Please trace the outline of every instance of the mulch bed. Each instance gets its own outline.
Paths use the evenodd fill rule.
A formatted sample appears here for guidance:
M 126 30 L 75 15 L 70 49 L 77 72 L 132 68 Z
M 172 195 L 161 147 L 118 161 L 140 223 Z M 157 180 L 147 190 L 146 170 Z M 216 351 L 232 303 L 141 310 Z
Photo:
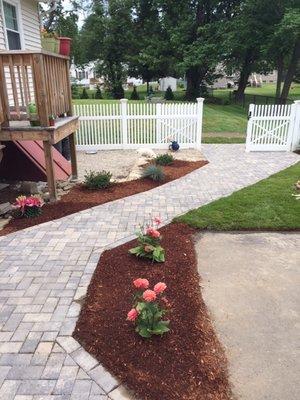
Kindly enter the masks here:
M 92 279 L 73 336 L 91 354 L 136 395 L 141 400 L 229 400 L 231 396 L 227 372 L 227 362 L 222 348 L 216 336 L 206 307 L 202 297 L 193 240 L 194 229 L 182 224 L 170 224 L 161 230 L 163 237 L 162 244 L 166 251 L 166 262 L 162 264 L 155 264 L 128 254 L 128 250 L 135 245 L 135 240 L 103 253 Z M 171 331 L 161 337 L 153 337 L 149 339 L 142 339 L 134 330 L 134 325 L 126 320 L 127 313 L 131 308 L 133 291 L 132 281 L 138 277 L 147 278 L 152 286 L 160 280 L 167 284 L 166 296 L 170 304 L 168 315 Z
M 113 184 L 110 188 L 103 190 L 88 190 L 82 185 L 78 185 L 72 188 L 69 193 L 63 196 L 59 202 L 50 204 L 45 204 L 41 215 L 35 218 L 12 219 L 9 224 L 4 227 L 0 232 L 0 236 L 6 235 L 13 232 L 32 226 L 57 219 L 83 210 L 115 200 L 152 189 L 161 185 L 146 178 L 137 180 Z M 207 164 L 207 161 L 202 161 L 192 162 L 179 160 L 175 160 L 172 165 L 163 167 L 166 177 L 164 183 L 177 179 Z M 1 202 L 1 191 L 0 193 L 0 203 Z

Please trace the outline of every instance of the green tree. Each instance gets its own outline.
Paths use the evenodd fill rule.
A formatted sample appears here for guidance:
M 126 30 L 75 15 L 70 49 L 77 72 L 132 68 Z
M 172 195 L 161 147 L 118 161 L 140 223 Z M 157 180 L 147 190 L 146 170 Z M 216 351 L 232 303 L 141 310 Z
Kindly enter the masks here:
M 160 13 L 164 30 L 168 36 L 166 43 L 172 55 L 170 59 L 174 66 L 175 72 L 175 76 L 186 75 L 187 87 L 186 96 L 188 100 L 195 99 L 200 93 L 200 86 L 210 81 L 217 65 L 222 59 L 224 51 L 222 45 L 223 39 L 221 35 L 224 22 L 230 20 L 234 17 L 239 0 L 220 1 L 214 0 L 200 0 L 196 1 L 176 0 L 160 1 Z
M 71 88 L 72 98 L 73 99 L 79 99 L 80 96 L 79 95 L 78 86 L 76 84 L 72 84 Z
M 123 84 L 127 75 L 128 63 L 128 55 L 130 51 L 132 43 L 132 30 L 130 29 L 131 21 L 131 0 L 110 0 L 107 8 L 105 1 L 97 0 L 92 7 L 92 11 L 86 20 L 82 28 L 81 39 L 85 47 L 85 62 L 93 60 L 97 60 L 96 70 L 98 74 L 104 78 L 107 87 L 114 98 L 120 98 L 124 97 Z
M 166 99 L 164 100 L 174 100 L 174 94 L 171 87 L 169 85 L 167 89 L 168 90 L 166 90 L 164 98 Z
M 138 93 L 137 90 L 136 85 L 135 87 L 134 85 L 133 90 L 130 97 L 131 100 L 139 100 L 140 98 Z
M 95 99 L 103 99 L 103 98 L 100 86 L 98 84 L 97 86 L 95 95 Z
M 131 25 L 132 33 L 132 50 L 129 56 L 129 71 L 130 75 L 140 78 L 140 76 L 147 85 L 147 93 L 149 93 L 149 82 L 154 79 L 169 75 L 173 65 L 170 52 L 167 45 L 167 41 L 168 37 L 163 28 L 160 17 L 160 11 L 157 0 L 134 0 L 132 4 L 132 14 L 134 17 Z
M 85 87 L 84 86 L 82 93 L 80 97 L 82 99 L 89 99 L 89 96 L 87 91 Z

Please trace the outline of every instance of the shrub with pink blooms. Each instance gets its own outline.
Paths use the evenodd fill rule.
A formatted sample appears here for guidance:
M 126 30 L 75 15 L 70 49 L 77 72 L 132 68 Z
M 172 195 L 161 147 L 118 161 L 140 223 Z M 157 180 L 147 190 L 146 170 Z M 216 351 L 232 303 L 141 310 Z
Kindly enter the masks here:
M 139 231 L 137 232 L 138 240 L 139 245 L 129 250 L 129 253 L 137 256 L 138 257 L 148 258 L 156 262 L 165 262 L 165 251 L 160 244 L 161 238 L 162 238 L 158 228 L 161 223 L 161 219 L 159 217 L 155 217 L 152 221 L 145 226 L 141 226 Z
M 17 209 L 16 216 L 19 217 L 25 217 L 30 218 L 35 217 L 41 214 L 42 210 L 41 209 L 44 203 L 43 202 L 42 198 L 38 195 L 32 195 L 30 196 L 20 196 L 16 198 L 16 201 L 13 206 L 16 211 Z
M 160 305 L 166 299 L 162 297 L 167 287 L 164 282 L 158 282 L 153 289 L 149 289 L 149 281 L 146 279 L 139 278 L 133 281 L 133 284 L 137 291 L 134 295 L 134 301 L 133 308 L 127 313 L 127 320 L 133 322 L 136 326 L 135 331 L 141 336 L 145 338 L 149 338 L 153 335 L 162 335 L 169 331 L 169 320 L 163 320 L 163 316 L 166 314 L 166 310 Z

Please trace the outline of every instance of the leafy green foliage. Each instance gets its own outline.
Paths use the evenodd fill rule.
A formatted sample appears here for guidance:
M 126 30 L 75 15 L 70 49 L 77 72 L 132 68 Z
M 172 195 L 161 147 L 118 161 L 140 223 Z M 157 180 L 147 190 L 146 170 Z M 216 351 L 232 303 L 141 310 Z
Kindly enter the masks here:
M 105 189 L 109 187 L 111 183 L 112 174 L 108 171 L 104 171 L 99 172 L 91 171 L 87 172 L 84 177 L 84 182 L 85 186 L 89 189 Z
M 136 332 L 141 336 L 145 338 L 149 338 L 153 335 L 162 335 L 169 331 L 169 325 L 170 321 L 161 320 L 165 313 L 165 310 L 162 310 L 158 303 L 146 302 L 137 302 L 136 309 L 138 310 L 139 314 L 136 324 Z
M 82 93 L 80 97 L 82 99 L 89 99 L 89 96 L 87 91 L 85 87 L 84 86 Z
M 95 99 L 101 99 L 103 98 L 100 86 L 98 84 L 97 86 L 95 95 Z
M 158 155 L 154 160 L 155 164 L 165 166 L 165 165 L 169 165 L 173 163 L 174 162 L 174 158 L 172 154 L 166 153 L 164 154 Z
M 135 87 L 134 85 L 133 90 L 130 97 L 131 100 L 139 100 L 140 98 L 138 93 L 137 90 L 136 85 Z
M 76 84 L 73 84 L 71 87 L 72 99 L 79 99 L 80 97 L 78 87 Z
M 158 262 L 165 262 L 165 251 L 160 244 L 161 240 L 161 236 L 159 231 L 157 230 L 158 226 L 157 222 L 154 227 L 148 224 L 145 228 L 140 226 L 140 230 L 137 233 L 137 240 L 139 245 L 129 250 L 129 253 L 134 255 L 138 257 L 147 258 L 153 261 Z
M 145 178 L 152 179 L 153 181 L 160 182 L 164 181 L 165 177 L 165 175 L 162 169 L 158 166 L 154 165 L 149 165 L 143 172 L 142 177 Z
M 35 206 L 31 207 L 26 207 L 24 214 L 25 217 L 29 218 L 33 218 L 38 216 L 42 214 L 42 208 L 40 207 Z
M 166 90 L 164 98 L 166 99 L 164 100 L 174 100 L 174 94 L 171 87 L 169 85 L 167 89 L 168 90 Z

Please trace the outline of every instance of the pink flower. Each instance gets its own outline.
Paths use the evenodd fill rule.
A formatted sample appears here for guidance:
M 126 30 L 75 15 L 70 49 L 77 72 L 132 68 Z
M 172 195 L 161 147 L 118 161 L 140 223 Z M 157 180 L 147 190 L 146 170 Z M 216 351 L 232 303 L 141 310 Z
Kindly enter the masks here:
M 161 223 L 162 222 L 160 217 L 155 217 L 153 220 L 155 224 L 160 225 Z
M 152 301 L 156 300 L 156 293 L 154 291 L 150 290 L 146 290 L 143 294 L 143 296 L 142 296 L 144 300 L 148 302 L 152 302 Z
M 130 310 L 127 315 L 127 320 L 131 321 L 135 321 L 137 319 L 138 315 L 138 311 L 134 308 Z
M 13 205 L 17 208 L 21 208 L 20 209 L 24 210 L 25 207 L 27 203 L 27 199 L 26 196 L 20 196 L 16 198 L 16 203 Z
M 149 281 L 147 279 L 139 278 L 135 280 L 134 279 L 133 284 L 134 286 L 139 289 L 147 289 L 149 286 Z
M 42 199 L 38 196 L 31 196 L 29 197 L 28 197 L 26 201 L 26 205 L 30 207 L 41 207 L 43 204 Z
M 161 282 L 157 283 L 154 287 L 154 291 L 157 295 L 163 293 L 164 291 L 167 287 L 167 285 L 165 283 Z
M 152 227 L 148 227 L 146 231 L 146 234 L 153 238 L 159 238 L 160 236 L 160 232 L 154 228 Z

